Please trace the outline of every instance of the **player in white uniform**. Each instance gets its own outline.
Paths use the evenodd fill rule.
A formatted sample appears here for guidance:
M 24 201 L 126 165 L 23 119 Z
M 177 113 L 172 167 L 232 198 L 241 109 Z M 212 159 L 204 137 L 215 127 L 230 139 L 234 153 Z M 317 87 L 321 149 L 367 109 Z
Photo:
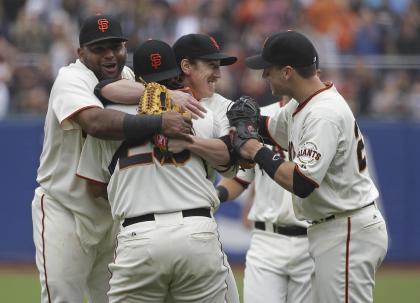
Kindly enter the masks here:
M 276 183 L 265 173 L 260 168 L 256 167 L 252 169 L 240 170 L 234 179 L 223 178 L 217 186 L 221 202 L 235 199 L 252 183 L 253 194 L 252 206 L 248 215 L 248 219 L 253 222 L 254 227 L 249 250 L 247 251 L 244 281 L 244 303 L 251 303 L 312 302 L 310 287 L 313 263 L 308 251 L 307 227 L 309 223 L 297 219 L 294 214 L 291 193 L 285 190 Z M 272 116 L 281 110 L 283 100 L 261 108 L 261 115 Z M 287 158 L 287 153 L 281 147 L 277 146 L 272 149 L 279 157 Z
M 33 235 L 36 252 L 36 263 L 41 279 L 41 302 L 83 302 L 85 294 L 92 302 L 106 302 L 109 276 L 107 265 L 112 258 L 114 244 L 111 215 L 108 203 L 102 199 L 96 199 L 87 192 L 85 181 L 75 176 L 80 154 L 86 133 L 104 138 L 121 139 L 127 137 L 136 138 L 146 126 L 151 128 L 153 120 L 109 110 L 104 110 L 102 105 L 93 94 L 93 90 L 99 79 L 122 78 L 133 78 L 131 70 L 124 67 L 126 56 L 125 39 L 122 34 L 120 24 L 110 16 L 98 15 L 86 19 L 80 31 L 80 47 L 78 51 L 79 59 L 74 63 L 61 69 L 54 83 L 51 93 L 44 127 L 45 133 L 44 142 L 37 179 L 39 186 L 36 190 L 32 205 Z M 155 131 L 172 129 L 172 133 L 176 134 L 191 125 L 178 114 L 172 114 L 157 122 Z
M 208 177 L 208 166 L 225 169 L 225 164 L 230 162 L 228 149 L 221 140 L 217 139 L 222 123 L 208 108 L 205 118 L 193 121 L 194 139 L 199 147 L 197 151 L 201 157 L 187 149 L 173 154 L 176 165 L 168 158 L 161 164 L 163 156 L 159 149 L 148 140 L 132 144 L 116 141 L 104 141 L 88 136 L 84 145 L 78 169 L 78 175 L 106 187 L 113 217 L 122 223 L 122 229 L 118 236 L 114 262 L 110 264 L 111 278 L 109 296 L 110 302 L 162 302 L 169 300 L 176 302 L 226 302 L 227 281 L 230 269 L 218 238 L 217 226 L 212 215 L 213 211 L 218 208 L 219 201 L 212 182 Z M 151 40 L 144 43 L 134 54 L 135 71 L 143 72 L 142 78 L 148 81 L 158 81 L 160 77 L 170 76 L 174 69 L 170 64 L 172 51 L 170 47 L 161 41 Z M 200 152 L 201 144 L 220 157 L 216 159 L 202 155 L 211 151 Z M 160 58 L 161 65 L 149 62 L 150 54 Z M 149 64 L 159 65 L 153 73 L 147 73 Z M 142 69 L 137 69 L 138 62 L 145 62 Z M 125 107 L 135 113 L 136 107 Z M 231 176 L 237 170 L 231 165 Z M 101 185 L 96 185 L 97 192 L 101 192 Z M 173 64 L 178 71 L 174 57 Z
M 315 263 L 315 269 L 312 287 L 315 302 L 372 302 L 375 273 L 386 254 L 388 242 L 386 225 L 382 216 L 375 204 L 378 192 L 369 175 L 361 132 L 347 103 L 331 83 L 323 84 L 316 74 L 316 54 L 314 46 L 304 35 L 292 31 L 273 34 L 266 40 L 261 54 L 247 59 L 246 64 L 251 69 L 264 69 L 263 76 L 270 84 L 273 94 L 277 96 L 288 95 L 293 98 L 279 114 L 261 123 L 262 135 L 269 136 L 282 147 L 288 145 L 290 161 L 285 161 L 275 156 L 273 152 L 256 140 L 249 140 L 241 146 L 240 153 L 245 158 L 255 160 L 271 178 L 293 194 L 293 201 L 295 213 L 298 218 L 308 220 L 312 223 L 308 229 L 309 251 Z

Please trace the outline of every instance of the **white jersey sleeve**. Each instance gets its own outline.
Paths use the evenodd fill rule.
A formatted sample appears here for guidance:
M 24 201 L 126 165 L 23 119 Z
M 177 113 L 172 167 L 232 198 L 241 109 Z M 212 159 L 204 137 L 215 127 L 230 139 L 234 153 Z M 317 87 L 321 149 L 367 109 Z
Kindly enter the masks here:
M 86 108 L 95 107 L 103 108 L 102 103 L 97 99 L 93 93 L 95 87 L 98 81 L 93 72 L 88 69 L 84 64 L 78 60 L 74 63 L 61 69 L 52 89 L 51 93 L 50 102 L 52 102 L 52 109 L 63 129 L 79 129 L 80 127 L 77 123 L 72 121 L 70 118 L 77 113 Z
M 111 177 L 111 173 L 109 169 L 112 159 L 116 149 L 121 145 L 121 141 L 105 141 L 88 135 L 84 143 L 79 164 L 77 170 L 77 175 L 81 177 L 97 183 L 108 184 Z
M 225 98 L 220 95 L 215 93 L 212 97 L 200 99 L 200 102 L 208 108 L 212 110 L 214 116 L 215 130 L 215 134 L 213 135 L 217 138 L 227 135 L 229 132 L 230 125 L 226 115 L 227 109 L 232 102 L 231 100 Z
M 312 181 L 317 188 L 324 178 L 333 158 L 335 157 L 338 145 L 338 138 L 341 137 L 340 130 L 334 123 L 325 119 L 316 118 L 312 119 L 308 118 L 305 122 L 305 130 L 299 140 L 299 145 L 295 149 L 297 154 L 294 158 L 294 162 L 298 165 L 298 169 L 301 174 Z

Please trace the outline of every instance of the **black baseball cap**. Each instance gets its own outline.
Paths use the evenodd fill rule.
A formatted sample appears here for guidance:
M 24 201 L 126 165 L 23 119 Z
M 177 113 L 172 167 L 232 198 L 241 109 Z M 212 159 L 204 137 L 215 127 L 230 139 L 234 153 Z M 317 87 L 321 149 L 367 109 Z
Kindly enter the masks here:
M 220 47 L 214 38 L 208 35 L 202 34 L 188 34 L 181 37 L 174 43 L 173 48 L 178 64 L 185 58 L 194 59 L 199 59 L 220 60 L 220 65 L 223 66 L 234 64 L 237 60 L 237 58 L 233 56 L 229 56 L 225 54 L 220 51 Z
M 170 45 L 160 40 L 148 40 L 137 47 L 133 55 L 133 67 L 136 78 L 141 77 L 147 82 L 156 82 L 172 78 L 178 76 L 180 73 L 175 57 L 174 53 Z
M 289 65 L 296 68 L 309 66 L 317 63 L 318 56 L 315 48 L 311 41 L 302 34 L 295 31 L 287 31 L 274 34 L 269 37 L 264 44 L 263 49 L 261 54 L 247 58 L 245 61 L 246 66 L 252 69 L 264 69 L 274 65 L 283 66 Z
M 79 35 L 79 43 L 81 47 L 102 41 L 107 40 L 113 39 L 123 41 L 129 40 L 125 37 L 123 35 L 120 22 L 113 17 L 109 15 L 97 14 L 98 15 L 91 16 L 84 20 Z

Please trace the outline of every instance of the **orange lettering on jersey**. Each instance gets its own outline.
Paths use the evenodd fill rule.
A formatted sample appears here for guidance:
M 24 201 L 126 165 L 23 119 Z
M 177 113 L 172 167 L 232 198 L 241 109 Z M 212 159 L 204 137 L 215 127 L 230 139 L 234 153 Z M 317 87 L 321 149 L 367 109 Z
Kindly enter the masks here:
M 98 25 L 98 29 L 102 32 L 106 32 L 104 31 L 108 30 L 108 25 L 109 23 L 107 19 L 103 18 L 102 18 L 97 21 Z
M 214 38 L 210 36 L 210 39 L 213 45 L 218 49 L 220 49 L 220 47 L 217 42 Z
M 161 65 L 162 64 L 161 59 L 161 55 L 158 53 L 153 53 L 150 55 L 150 59 L 151 65 L 154 69 L 158 69 Z

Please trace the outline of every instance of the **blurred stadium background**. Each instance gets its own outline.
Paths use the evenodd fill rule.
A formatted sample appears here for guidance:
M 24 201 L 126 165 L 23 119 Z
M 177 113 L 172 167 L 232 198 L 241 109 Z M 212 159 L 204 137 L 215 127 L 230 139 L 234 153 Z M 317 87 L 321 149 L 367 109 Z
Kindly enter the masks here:
M 43 120 L 47 106 L 49 90 L 60 67 L 74 61 L 78 44 L 78 31 L 81 21 L 86 17 L 97 12 L 112 13 L 121 20 L 125 34 L 129 37 L 128 48 L 130 54 L 139 43 L 149 38 L 161 39 L 171 44 L 181 35 L 193 32 L 207 33 L 215 37 L 224 50 L 239 57 L 239 62 L 230 67 L 222 69 L 222 78 L 218 87 L 220 93 L 232 99 L 245 94 L 255 97 L 263 106 L 275 101 L 261 77 L 261 73 L 248 70 L 243 65 L 243 58 L 258 51 L 267 35 L 280 30 L 295 29 L 303 32 L 313 40 L 318 49 L 323 80 L 333 81 L 349 103 L 355 114 L 369 144 L 369 165 L 381 192 L 380 202 L 388 222 L 390 241 L 388 255 L 378 276 L 375 302 L 420 302 L 420 226 L 417 221 L 420 211 L 420 180 L 418 176 L 420 147 L 420 1 L 416 0 L 168 0 L 113 0 L 1 0 L 0 5 L 0 135 L 3 144 L 0 150 L 3 172 L 0 176 L 2 197 L 0 205 L 0 224 L 2 232 L 0 244 L 0 302 L 37 302 L 39 289 L 34 264 L 30 207 L 43 136 Z M 217 216 L 225 248 L 236 271 L 240 288 L 244 258 L 251 232 L 241 224 L 242 199 L 221 206 Z

